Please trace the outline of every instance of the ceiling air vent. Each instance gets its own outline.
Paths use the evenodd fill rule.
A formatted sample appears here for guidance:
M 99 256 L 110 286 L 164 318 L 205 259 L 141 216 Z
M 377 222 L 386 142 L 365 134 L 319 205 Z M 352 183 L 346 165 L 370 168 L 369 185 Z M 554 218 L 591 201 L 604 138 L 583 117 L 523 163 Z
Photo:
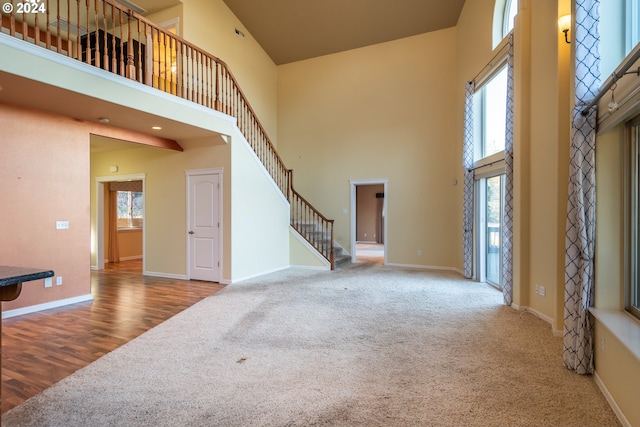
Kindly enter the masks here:
M 59 28 L 61 32 L 66 32 L 70 35 L 78 36 L 83 36 L 87 34 L 86 28 L 82 27 L 78 27 L 76 24 L 70 23 L 64 19 L 58 19 L 60 20 L 55 20 L 49 23 L 50 28 Z
M 147 10 L 136 4 L 130 1 L 126 0 L 118 0 L 119 3 L 128 8 L 141 15 L 146 14 Z

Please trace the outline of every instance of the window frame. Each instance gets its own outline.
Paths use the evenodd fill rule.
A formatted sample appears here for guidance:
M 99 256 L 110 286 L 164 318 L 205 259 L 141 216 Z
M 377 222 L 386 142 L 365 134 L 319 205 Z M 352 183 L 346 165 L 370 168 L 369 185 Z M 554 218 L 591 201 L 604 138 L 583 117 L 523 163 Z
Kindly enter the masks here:
M 625 167 L 625 219 L 624 223 L 625 249 L 625 259 L 624 263 L 625 285 L 624 294 L 625 310 L 633 316 L 640 319 L 640 190 L 640 116 L 628 122 L 626 133 L 626 156 Z
M 506 0 L 505 5 L 503 16 L 503 35 L 502 33 L 503 38 L 507 36 L 515 26 L 515 16 L 517 16 L 518 8 L 518 0 Z
M 118 202 L 120 198 L 120 193 L 128 193 L 128 216 L 125 218 L 120 216 L 118 208 L 118 217 L 117 219 L 119 224 L 121 219 L 126 219 L 128 224 L 127 226 L 122 226 L 118 225 L 117 229 L 121 231 L 130 230 L 135 230 L 142 229 L 144 224 L 144 192 L 139 192 L 127 190 L 118 190 Z M 141 219 L 133 216 L 133 212 L 134 206 L 133 201 L 134 193 L 140 195 L 143 199 L 143 211 Z M 139 219 L 140 225 L 134 225 L 134 219 Z

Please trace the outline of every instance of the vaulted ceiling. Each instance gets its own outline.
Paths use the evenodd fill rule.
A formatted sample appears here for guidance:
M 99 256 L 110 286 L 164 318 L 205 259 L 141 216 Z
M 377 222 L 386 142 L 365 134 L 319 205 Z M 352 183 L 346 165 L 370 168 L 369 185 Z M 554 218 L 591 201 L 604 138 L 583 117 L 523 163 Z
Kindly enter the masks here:
M 389 41 L 455 26 L 465 0 L 222 0 L 226 4 L 277 65 L 288 63 Z M 131 0 L 136 4 L 151 12 L 179 3 L 179 0 Z

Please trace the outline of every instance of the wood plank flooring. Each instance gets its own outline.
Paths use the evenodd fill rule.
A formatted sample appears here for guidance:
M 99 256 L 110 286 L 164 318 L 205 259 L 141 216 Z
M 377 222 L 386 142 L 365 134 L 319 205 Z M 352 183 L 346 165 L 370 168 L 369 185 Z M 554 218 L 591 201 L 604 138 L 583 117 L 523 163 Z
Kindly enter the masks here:
M 102 271 L 93 271 L 91 275 L 93 301 L 2 320 L 1 413 L 5 412 L 104 355 L 224 287 L 216 283 L 158 278 L 141 275 L 142 268 L 141 261 L 127 261 L 109 265 Z

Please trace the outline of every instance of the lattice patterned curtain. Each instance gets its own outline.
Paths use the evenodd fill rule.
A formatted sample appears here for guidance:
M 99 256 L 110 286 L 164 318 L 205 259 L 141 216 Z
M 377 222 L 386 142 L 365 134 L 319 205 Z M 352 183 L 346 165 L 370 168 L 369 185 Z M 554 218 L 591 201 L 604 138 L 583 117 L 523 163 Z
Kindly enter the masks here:
M 503 232 L 503 278 L 503 297 L 505 305 L 511 305 L 513 294 L 513 187 L 513 140 L 514 106 L 513 49 L 513 32 L 509 36 L 507 75 L 507 96 L 506 119 L 505 150 L 505 190 Z
M 475 90 L 475 82 L 469 81 L 466 86 L 465 103 L 463 154 L 464 182 L 463 227 L 463 273 L 466 278 L 471 278 L 473 274 L 473 231 L 474 185 L 474 174 L 472 170 L 474 161 L 473 108 L 473 97 Z
M 597 106 L 592 108 L 587 116 L 582 115 L 582 109 L 595 97 L 600 86 L 598 25 L 599 19 L 599 0 L 576 0 L 574 43 L 576 51 L 576 80 L 575 84 L 576 104 L 572 117 L 569 190 L 566 237 L 565 282 L 564 339 L 563 361 L 568 368 L 580 374 L 590 374 L 594 372 L 593 353 L 593 327 L 588 310 L 593 305 L 594 289 L 595 212 L 595 145 Z

